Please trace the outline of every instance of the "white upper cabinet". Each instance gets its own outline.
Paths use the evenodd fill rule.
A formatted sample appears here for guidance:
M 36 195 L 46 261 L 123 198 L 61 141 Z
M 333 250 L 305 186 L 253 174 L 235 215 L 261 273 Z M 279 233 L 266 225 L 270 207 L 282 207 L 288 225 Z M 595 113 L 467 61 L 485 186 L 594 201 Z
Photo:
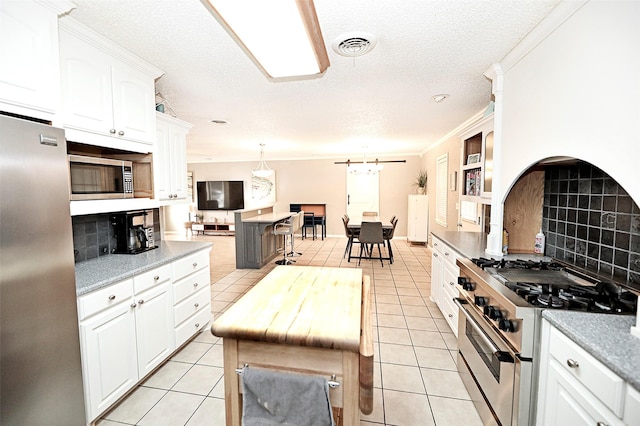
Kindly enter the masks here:
M 163 204 L 191 201 L 187 199 L 187 173 L 186 150 L 186 139 L 188 132 L 192 125 L 162 113 L 157 113 L 157 136 L 154 157 L 154 169 L 156 196 Z
M 68 139 L 72 141 L 138 152 L 151 152 L 149 145 L 154 144 L 156 133 L 154 80 L 160 76 L 162 72 L 101 36 L 68 17 L 60 20 L 60 53 L 62 88 L 62 118 Z
M 74 6 L 71 2 L 58 0 L 2 0 L 0 4 L 0 64 L 0 110 L 51 121 L 55 121 L 55 115 L 59 108 L 60 88 L 58 42 L 58 15 L 71 10 Z

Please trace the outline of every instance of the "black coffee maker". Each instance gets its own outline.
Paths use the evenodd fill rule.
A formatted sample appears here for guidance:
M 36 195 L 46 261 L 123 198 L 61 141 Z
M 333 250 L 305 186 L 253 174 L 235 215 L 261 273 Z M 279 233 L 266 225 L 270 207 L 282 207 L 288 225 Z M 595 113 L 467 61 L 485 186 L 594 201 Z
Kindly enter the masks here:
M 114 227 L 116 242 L 116 247 L 114 253 L 131 254 L 135 254 L 157 248 L 154 244 L 153 229 L 153 211 L 149 210 L 138 210 L 134 211 L 113 213 L 111 216 L 111 222 Z

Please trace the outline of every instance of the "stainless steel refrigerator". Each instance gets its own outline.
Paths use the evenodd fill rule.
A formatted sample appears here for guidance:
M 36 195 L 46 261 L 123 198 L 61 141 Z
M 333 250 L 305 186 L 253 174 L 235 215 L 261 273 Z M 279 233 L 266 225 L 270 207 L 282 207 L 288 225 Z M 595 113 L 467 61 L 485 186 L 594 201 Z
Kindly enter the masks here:
M 21 119 L 0 115 L 0 380 L 0 424 L 4 426 L 23 425 L 86 425 L 77 315 L 72 230 L 69 204 L 68 171 L 65 136 L 62 129 Z

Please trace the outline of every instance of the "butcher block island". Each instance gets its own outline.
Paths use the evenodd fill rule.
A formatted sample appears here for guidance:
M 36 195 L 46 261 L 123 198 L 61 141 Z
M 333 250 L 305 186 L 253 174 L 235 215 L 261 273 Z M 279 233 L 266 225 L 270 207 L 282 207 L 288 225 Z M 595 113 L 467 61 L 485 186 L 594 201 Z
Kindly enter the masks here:
M 242 414 L 242 387 L 239 372 L 245 366 L 324 377 L 339 385 L 331 388 L 329 394 L 336 424 L 360 425 L 360 411 L 368 415 L 373 409 L 373 343 L 369 276 L 363 276 L 361 269 L 352 269 L 302 266 L 278 266 L 212 324 L 212 334 L 223 338 L 226 421 L 227 425 L 240 425 Z

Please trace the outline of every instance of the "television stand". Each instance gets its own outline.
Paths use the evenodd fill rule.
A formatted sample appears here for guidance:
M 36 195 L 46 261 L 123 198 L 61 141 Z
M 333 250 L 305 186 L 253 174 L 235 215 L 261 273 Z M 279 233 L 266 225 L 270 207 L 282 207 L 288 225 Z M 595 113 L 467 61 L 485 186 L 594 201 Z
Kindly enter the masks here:
M 194 233 L 198 234 L 209 235 L 235 235 L 235 227 L 233 223 L 202 222 L 194 222 L 191 228 Z

